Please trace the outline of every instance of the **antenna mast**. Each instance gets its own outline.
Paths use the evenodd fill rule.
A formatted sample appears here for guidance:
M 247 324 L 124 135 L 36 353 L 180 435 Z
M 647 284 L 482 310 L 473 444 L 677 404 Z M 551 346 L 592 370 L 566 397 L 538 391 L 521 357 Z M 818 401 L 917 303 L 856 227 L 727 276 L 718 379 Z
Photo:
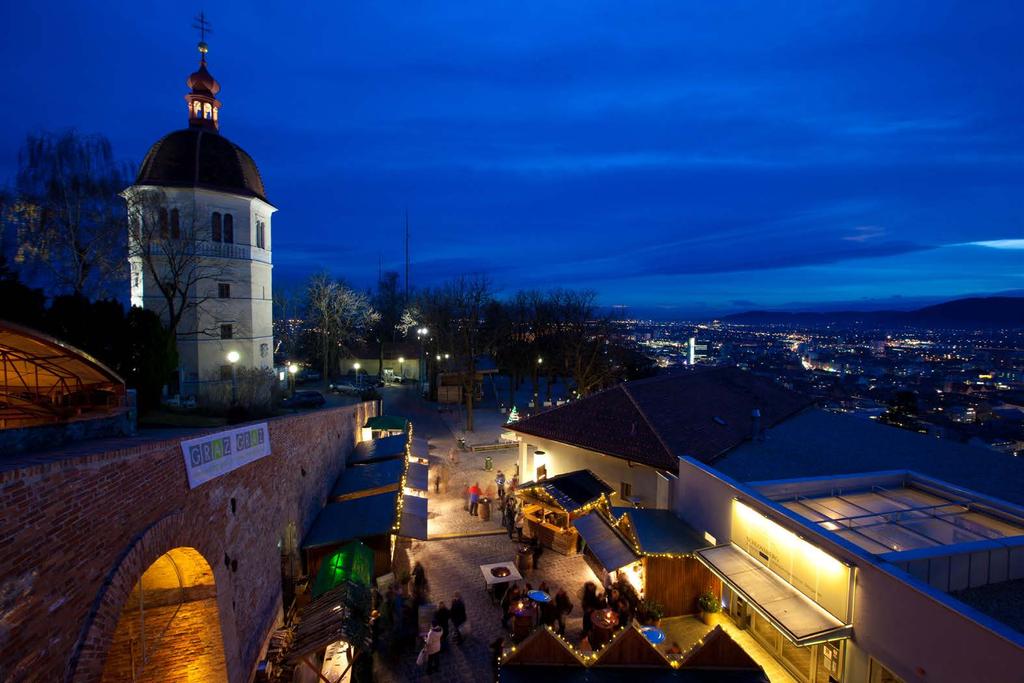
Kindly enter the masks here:
M 409 300 L 409 220 L 408 208 L 406 209 L 405 216 L 405 300 L 407 304 Z

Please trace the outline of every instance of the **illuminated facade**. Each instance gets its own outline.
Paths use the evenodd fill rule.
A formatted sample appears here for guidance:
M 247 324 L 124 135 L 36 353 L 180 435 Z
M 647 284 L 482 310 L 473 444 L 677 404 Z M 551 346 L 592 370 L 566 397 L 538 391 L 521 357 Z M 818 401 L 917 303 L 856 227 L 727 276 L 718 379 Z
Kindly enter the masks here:
M 1024 575 L 1024 509 L 911 472 L 898 471 L 741 484 L 693 458 L 681 458 L 674 512 L 717 544 L 695 554 L 723 583 L 723 610 L 802 683 L 896 683 L 914 681 L 1006 680 L 1004 672 L 1024 667 L 1024 634 L 978 609 L 971 592 L 981 589 L 1013 592 Z
M 131 278 L 131 304 L 156 311 L 166 323 L 176 322 L 179 372 L 177 392 L 182 396 L 225 401 L 230 394 L 233 373 L 239 368 L 273 370 L 271 219 L 277 209 L 268 202 L 257 165 L 245 151 L 220 135 L 221 102 L 215 98 L 221 87 L 206 68 L 207 45 L 200 42 L 201 64 L 186 82 L 190 90 L 186 95 L 188 127 L 163 137 L 152 146 L 141 165 L 136 182 L 122 193 L 128 204 L 131 226 L 129 232 L 129 262 Z M 227 358 L 230 352 L 238 353 L 235 370 Z

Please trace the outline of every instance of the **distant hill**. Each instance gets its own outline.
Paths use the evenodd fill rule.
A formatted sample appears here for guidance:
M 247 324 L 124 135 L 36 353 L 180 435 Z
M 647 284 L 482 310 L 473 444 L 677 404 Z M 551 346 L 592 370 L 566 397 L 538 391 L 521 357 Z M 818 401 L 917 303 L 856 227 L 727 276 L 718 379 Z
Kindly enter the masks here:
M 1024 297 L 976 297 L 954 300 L 909 311 L 882 310 L 876 311 L 796 312 L 772 311 L 751 311 L 722 317 L 723 321 L 741 324 L 783 324 L 806 325 L 842 324 L 952 328 L 1024 328 Z

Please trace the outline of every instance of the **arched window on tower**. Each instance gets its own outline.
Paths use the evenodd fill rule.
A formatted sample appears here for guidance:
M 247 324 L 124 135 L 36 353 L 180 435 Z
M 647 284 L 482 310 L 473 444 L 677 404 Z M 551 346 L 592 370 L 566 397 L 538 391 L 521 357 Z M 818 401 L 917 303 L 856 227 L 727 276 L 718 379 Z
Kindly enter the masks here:
M 212 119 L 212 107 L 210 103 L 204 103 L 204 108 L 203 110 L 204 114 L 203 119 Z
M 222 218 L 220 212 L 213 212 L 211 220 L 212 236 L 213 241 L 217 242 L 221 242 L 223 238 L 222 235 Z
M 229 213 L 225 213 L 223 219 L 223 241 L 226 243 L 234 243 L 233 219 L 233 215 Z
M 201 111 L 202 103 L 198 101 L 194 101 L 194 118 L 201 118 Z
M 213 119 L 215 122 L 218 121 L 218 109 L 217 107 L 213 107 Z
M 181 237 L 180 228 L 180 214 L 178 208 L 173 208 L 170 213 L 170 230 L 172 238 L 177 239 Z
M 168 237 L 168 212 L 166 208 L 162 207 L 159 210 L 159 228 L 160 238 L 165 239 Z

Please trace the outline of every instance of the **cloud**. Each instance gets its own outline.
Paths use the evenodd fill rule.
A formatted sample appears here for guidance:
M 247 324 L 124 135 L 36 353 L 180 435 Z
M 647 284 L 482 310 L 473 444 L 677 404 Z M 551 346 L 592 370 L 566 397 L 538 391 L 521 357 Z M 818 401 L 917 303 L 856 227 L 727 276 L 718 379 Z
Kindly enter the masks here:
M 1024 250 L 1024 239 L 1015 238 L 1013 239 L 1005 239 L 981 241 L 971 242 L 958 244 L 952 246 L 977 246 L 996 249 L 1013 250 Z
M 864 226 L 854 227 L 852 235 L 847 235 L 842 237 L 843 240 L 854 242 L 864 242 L 884 236 L 887 233 L 884 227 L 870 225 L 872 226 Z

